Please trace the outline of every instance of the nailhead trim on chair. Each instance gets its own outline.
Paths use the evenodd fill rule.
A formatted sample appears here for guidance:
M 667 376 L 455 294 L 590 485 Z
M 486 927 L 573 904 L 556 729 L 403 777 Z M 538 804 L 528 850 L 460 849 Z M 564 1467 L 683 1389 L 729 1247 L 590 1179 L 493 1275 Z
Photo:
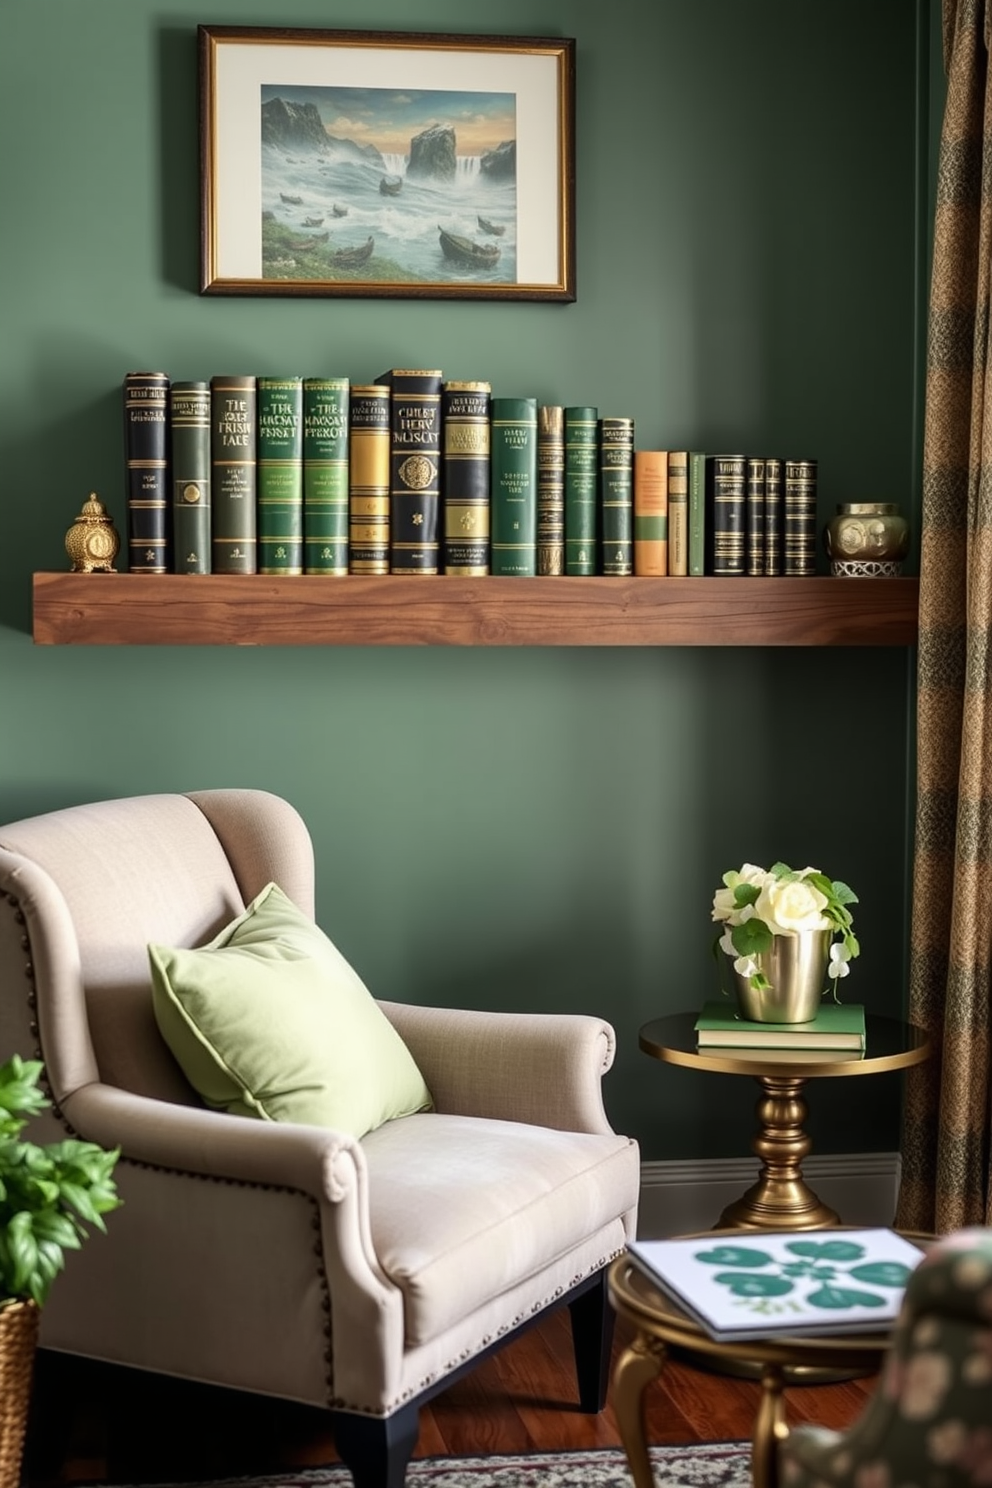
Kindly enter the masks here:
M 443 1368 L 421 1378 L 416 1387 L 409 1388 L 384 1407 L 373 1410 L 338 1397 L 330 1401 L 333 1407 L 376 1418 L 388 1416 L 401 1406 L 427 1389 L 447 1374 L 501 1337 L 513 1331 L 531 1316 L 541 1313 L 558 1298 L 564 1295 L 588 1277 L 598 1273 L 624 1252 L 622 1247 L 605 1256 L 581 1273 L 576 1274 L 567 1287 L 557 1286 L 549 1296 L 531 1306 L 530 1313 L 521 1312 L 511 1321 L 500 1326 L 494 1334 L 488 1334 L 478 1340 L 477 1346 L 464 1348 L 457 1357 L 446 1362 Z
M 206 1182 L 291 1194 L 305 1200 L 311 1207 L 311 1226 L 318 1236 L 312 1249 L 317 1261 L 316 1272 L 321 1291 L 321 1307 L 326 1315 L 323 1331 L 326 1341 L 324 1353 L 326 1401 L 329 1408 L 335 1404 L 333 1392 L 333 1348 L 330 1292 L 323 1260 L 323 1250 L 319 1235 L 321 1226 L 319 1205 L 312 1195 L 287 1185 L 265 1184 L 244 1180 L 201 1174 L 134 1159 L 123 1157 L 118 1162 L 134 1168 L 165 1172 Z M 80 1135 L 65 1117 L 56 1101 L 48 1079 L 40 1043 L 40 1031 L 37 1019 L 37 994 L 33 961 L 29 958 L 24 968 L 29 987 L 27 1003 L 32 1015 L 28 1030 L 36 1041 L 33 1057 L 42 1062 L 43 1067 L 39 1083 L 51 1104 L 51 1112 L 70 1137 L 76 1138 Z M 5 897 L 14 910 L 14 922 L 26 927 L 20 945 L 30 958 L 31 945 L 25 916 L 15 895 L 9 891 Z

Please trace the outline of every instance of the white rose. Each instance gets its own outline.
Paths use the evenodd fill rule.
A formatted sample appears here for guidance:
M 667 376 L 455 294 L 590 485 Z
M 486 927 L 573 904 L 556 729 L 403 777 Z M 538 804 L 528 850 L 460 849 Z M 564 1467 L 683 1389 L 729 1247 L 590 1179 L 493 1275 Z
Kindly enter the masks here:
M 821 914 L 828 904 L 827 898 L 816 888 L 804 881 L 774 879 L 763 888 L 755 906 L 755 914 L 776 933 L 797 933 L 808 930 L 828 929 L 832 923 Z
M 714 896 L 711 918 L 715 921 L 730 921 L 734 923 L 740 923 L 735 896 L 735 891 L 738 885 L 747 884 L 760 888 L 771 878 L 768 872 L 753 864 L 745 863 L 739 872 L 731 871 L 724 875 L 723 880 L 725 887 L 717 890 Z
M 716 921 L 725 921 L 731 918 L 736 909 L 734 890 L 730 888 L 724 888 L 716 891 L 713 901 L 712 919 Z

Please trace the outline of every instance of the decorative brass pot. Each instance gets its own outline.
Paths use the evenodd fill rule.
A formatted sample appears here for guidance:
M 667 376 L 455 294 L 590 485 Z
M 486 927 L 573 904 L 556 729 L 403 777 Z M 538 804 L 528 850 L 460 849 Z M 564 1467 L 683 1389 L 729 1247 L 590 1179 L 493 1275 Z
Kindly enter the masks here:
M 755 957 L 759 969 L 769 981 L 770 987 L 758 990 L 752 987 L 748 978 L 734 972 L 739 1010 L 745 1020 L 767 1023 L 803 1023 L 811 1021 L 818 1011 L 825 986 L 827 965 L 833 930 L 804 930 L 792 935 L 774 934 L 771 948 Z
M 842 577 L 886 577 L 899 575 L 909 546 L 909 525 L 895 503 L 865 502 L 839 505 L 823 532 L 826 551 L 831 560 L 831 575 Z
M 114 563 L 120 548 L 120 540 L 110 516 L 95 492 L 91 493 L 65 537 L 65 549 L 72 561 L 71 572 L 115 572 Z

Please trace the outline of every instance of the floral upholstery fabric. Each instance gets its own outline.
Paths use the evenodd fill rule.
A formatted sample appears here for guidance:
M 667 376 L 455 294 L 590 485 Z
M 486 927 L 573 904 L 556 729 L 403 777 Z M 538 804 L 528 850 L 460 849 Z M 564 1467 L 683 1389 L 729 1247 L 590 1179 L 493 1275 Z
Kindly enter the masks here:
M 797 1427 L 778 1448 L 782 1488 L 969 1488 L 992 1484 L 992 1229 L 963 1229 L 934 1243 L 911 1277 L 878 1388 L 860 1419 L 845 1433 L 808 1426 Z

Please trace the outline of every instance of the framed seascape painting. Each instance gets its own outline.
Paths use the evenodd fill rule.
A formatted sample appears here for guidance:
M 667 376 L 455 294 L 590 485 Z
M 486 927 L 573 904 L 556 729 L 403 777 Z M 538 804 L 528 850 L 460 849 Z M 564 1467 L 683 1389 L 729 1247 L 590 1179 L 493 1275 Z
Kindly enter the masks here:
M 370 296 L 574 301 L 574 39 L 200 26 L 201 293 L 249 295 Z

